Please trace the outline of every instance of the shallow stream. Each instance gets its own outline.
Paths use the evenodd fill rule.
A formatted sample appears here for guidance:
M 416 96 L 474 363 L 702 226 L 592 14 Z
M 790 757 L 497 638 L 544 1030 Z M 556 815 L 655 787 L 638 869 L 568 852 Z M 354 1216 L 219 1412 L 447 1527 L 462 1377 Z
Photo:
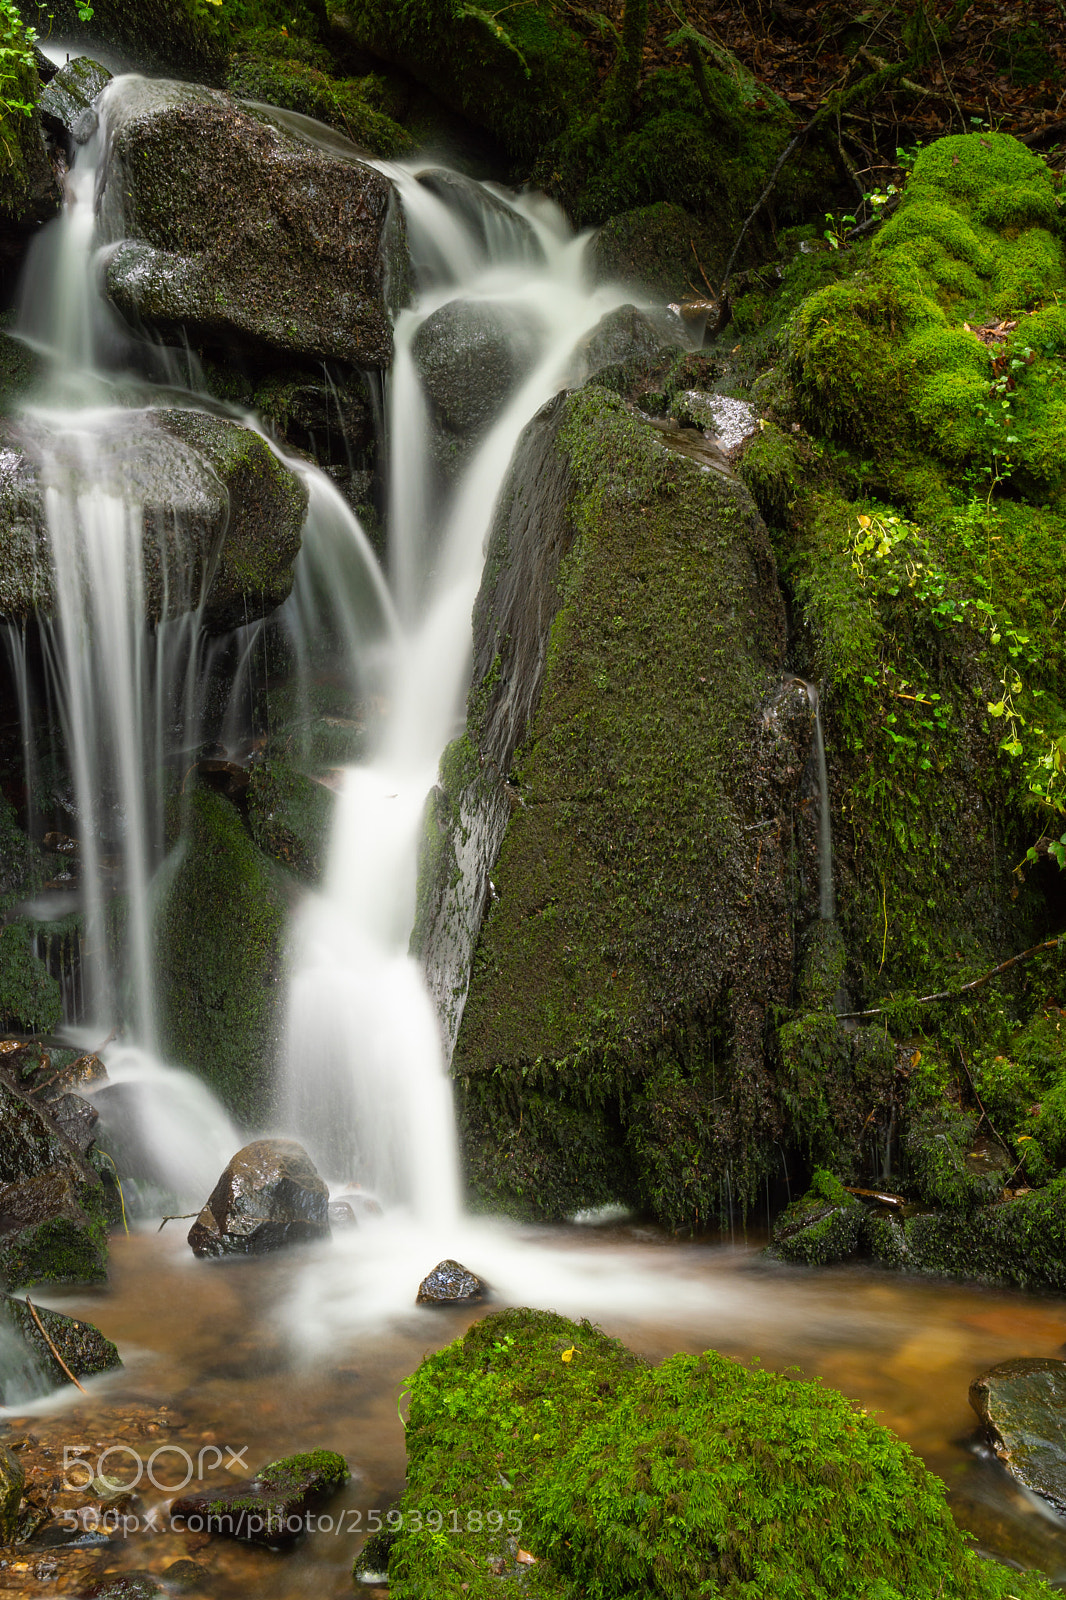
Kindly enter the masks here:
M 341 1451 L 352 1470 L 351 1484 L 326 1513 L 334 1527 L 305 1536 L 286 1554 L 167 1528 L 168 1495 L 140 1485 L 129 1512 L 139 1525 L 107 1545 L 68 1554 L 41 1551 L 43 1576 L 23 1593 L 62 1594 L 67 1570 L 80 1579 L 129 1568 L 162 1574 L 173 1561 L 190 1557 L 206 1568 L 204 1595 L 330 1600 L 351 1594 L 351 1565 L 375 1511 L 385 1515 L 403 1487 L 404 1442 L 398 1404 L 404 1381 L 425 1353 L 459 1335 L 484 1309 L 440 1311 L 412 1307 L 419 1274 L 432 1266 L 442 1242 L 385 1220 L 316 1248 L 252 1260 L 195 1261 L 176 1221 L 159 1233 L 154 1224 L 114 1242 L 111 1282 L 105 1289 L 49 1296 L 49 1305 L 90 1318 L 120 1345 L 125 1370 L 91 1383 L 89 1396 L 32 1414 L 7 1413 L 7 1427 L 53 1447 L 58 1464 L 66 1447 L 88 1445 L 90 1461 L 119 1440 L 146 1459 L 163 1444 L 182 1448 L 215 1486 L 235 1481 L 214 1463 L 232 1452 L 251 1470 L 283 1454 L 319 1447 Z M 906 1279 L 871 1270 L 795 1271 L 765 1263 L 756 1240 L 737 1244 L 680 1243 L 640 1226 L 518 1228 L 470 1221 L 461 1224 L 463 1258 L 499 1285 L 501 1302 L 540 1304 L 591 1318 L 651 1359 L 712 1346 L 734 1356 L 825 1378 L 902 1436 L 948 1484 L 955 1515 L 985 1549 L 1043 1569 L 1066 1584 L 1066 1525 L 1018 1490 L 976 1442 L 967 1386 L 981 1369 L 1014 1355 L 1059 1355 L 1066 1339 L 1066 1301 Z M 176 1450 L 160 1454 L 153 1469 L 158 1482 L 175 1483 L 188 1471 Z M 136 1472 L 130 1452 L 109 1456 L 105 1473 L 127 1482 Z M 0 1594 L 18 1585 L 18 1574 L 0 1571 Z M 154 1507 L 161 1531 L 143 1531 L 144 1518 Z

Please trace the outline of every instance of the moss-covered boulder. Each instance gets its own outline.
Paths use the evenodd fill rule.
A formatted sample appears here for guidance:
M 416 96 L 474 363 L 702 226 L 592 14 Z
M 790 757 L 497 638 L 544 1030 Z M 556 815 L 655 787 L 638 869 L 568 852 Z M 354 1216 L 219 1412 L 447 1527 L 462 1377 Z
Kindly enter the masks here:
M 607 1600 L 652 1593 L 688 1600 L 707 1595 L 800 1595 L 816 1600 L 862 1600 L 899 1595 L 926 1600 L 948 1593 L 962 1600 L 1034 1600 L 1051 1592 L 1038 1577 L 1007 1571 L 975 1555 L 947 1509 L 944 1487 L 906 1446 L 834 1390 L 706 1353 L 648 1366 L 595 1328 L 543 1312 L 518 1309 L 487 1318 L 446 1349 L 428 1357 L 409 1381 L 408 1464 L 400 1527 L 387 1558 L 393 1600 L 503 1596 L 585 1594 Z
M 725 238 L 725 231 L 693 216 L 676 204 L 663 201 L 611 216 L 597 232 L 590 247 L 589 262 L 598 281 L 638 285 L 648 296 L 668 303 L 706 299 L 717 282 L 733 240 Z
M 189 799 L 187 827 L 163 878 L 154 919 L 154 946 L 160 1033 L 164 1050 L 207 1080 L 224 1104 L 246 1123 L 261 1121 L 267 1111 L 276 1052 L 286 900 L 269 861 L 257 850 L 234 807 L 220 795 L 198 788 Z
M 414 149 L 414 139 L 384 108 L 378 80 L 372 75 L 356 78 L 338 77 L 329 50 L 292 39 L 288 34 L 272 35 L 262 31 L 241 42 L 243 47 L 230 59 L 226 80 L 227 91 L 235 98 L 289 109 L 335 128 L 368 155 L 380 158 L 396 158 Z
M 326 787 L 284 761 L 272 760 L 259 763 L 251 769 L 245 800 L 249 827 L 254 841 L 263 853 L 308 881 L 316 882 L 324 871 L 333 811 L 333 796 Z
M 781 1260 L 815 1266 L 826 1266 L 845 1260 L 857 1253 L 863 1236 L 864 1208 L 829 1172 L 819 1169 L 814 1172 L 807 1194 L 787 1207 L 774 1226 L 771 1254 Z
M 124 315 L 170 338 L 183 335 L 224 346 L 246 345 L 318 359 L 339 359 L 357 366 L 385 367 L 391 356 L 391 333 L 384 301 L 382 238 L 392 190 L 386 178 L 360 161 L 329 153 L 250 115 L 229 98 L 206 90 L 136 80 L 121 87 L 109 108 L 110 145 L 100 205 L 110 234 L 120 241 L 107 260 L 107 293 Z
M 1066 1288 L 1066 1177 L 1059 1177 L 1043 1188 L 968 1212 L 930 1212 L 912 1216 L 905 1225 L 908 1266 L 912 1269 L 946 1277 L 960 1277 L 1021 1288 L 1062 1293 Z
M 427 951 L 447 1016 L 458 1017 L 453 964 L 440 967 L 438 946 L 477 929 L 490 873 L 495 893 L 480 934 L 453 1060 L 470 1181 L 484 1201 L 546 1216 L 638 1194 L 670 1225 L 697 1225 L 760 1184 L 773 1150 L 777 1113 L 762 1044 L 768 1005 L 787 1002 L 793 976 L 785 881 L 792 801 L 803 762 L 772 712 L 779 686 L 783 620 L 764 531 L 744 490 L 712 446 L 649 426 L 616 397 L 594 387 L 553 402 L 529 427 L 502 497 L 475 616 L 475 665 L 466 738 L 448 754 L 441 773 L 444 798 L 423 872 L 423 908 L 439 885 Z
M 916 1111 L 909 1117 L 904 1141 L 910 1182 L 918 1199 L 928 1205 L 948 1210 L 966 1211 L 1001 1198 L 1005 1181 L 1011 1174 L 1015 1164 L 992 1142 L 975 1149 L 979 1117 L 942 1103 L 939 1107 Z
M 50 1117 L 22 1090 L 0 1076 L 0 1283 L 12 1290 L 41 1281 L 96 1281 L 106 1276 L 107 1234 L 103 1187 L 96 1173 L 60 1132 Z
M 31 234 L 59 211 L 60 191 L 58 180 L 46 153 L 41 122 L 35 105 L 41 88 L 32 49 L 21 15 L 14 7 L 6 7 L 0 17 L 0 47 L 3 51 L 5 79 L 0 125 L 4 156 L 0 179 L 0 274 L 7 275 L 19 267 Z
M 231 421 L 195 411 L 161 408 L 147 412 L 115 413 L 110 431 L 98 434 L 95 465 L 97 486 L 114 485 L 140 508 L 143 530 L 141 557 L 145 611 L 151 623 L 202 605 L 205 624 L 211 630 L 226 631 L 279 606 L 290 593 L 307 505 L 306 485 L 255 432 Z M 23 620 L 32 612 L 50 612 L 55 606 L 54 579 L 46 511 L 46 487 L 59 474 L 76 494 L 84 468 L 68 437 L 30 419 L 9 425 L 0 436 L 0 505 L 0 612 L 10 620 Z
M 0 1447 L 0 1540 L 5 1546 L 13 1543 L 17 1533 L 19 1508 L 25 1486 L 25 1472 L 17 1457 L 5 1447 Z

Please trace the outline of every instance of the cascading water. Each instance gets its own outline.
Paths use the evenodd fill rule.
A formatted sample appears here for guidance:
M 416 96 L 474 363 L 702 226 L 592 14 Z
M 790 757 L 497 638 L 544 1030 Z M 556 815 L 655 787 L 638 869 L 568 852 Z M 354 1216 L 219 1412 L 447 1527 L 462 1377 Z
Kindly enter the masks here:
M 388 708 L 372 761 L 346 772 L 337 808 L 324 892 L 308 899 L 297 928 L 290 998 L 283 1125 L 303 1139 L 331 1178 L 357 1180 L 423 1219 L 440 1223 L 459 1214 L 458 1177 L 449 1088 L 439 1023 L 419 968 L 408 955 L 424 809 L 444 746 L 460 730 L 470 651 L 471 620 L 494 503 L 520 432 L 537 409 L 573 375 L 577 344 L 623 296 L 619 290 L 589 291 L 583 273 L 584 241 L 572 236 L 561 214 L 544 199 L 505 199 L 467 183 L 460 192 L 465 212 L 437 193 L 414 170 L 387 166 L 402 198 L 410 248 L 420 285 L 417 303 L 397 316 L 388 408 L 390 447 L 390 556 L 399 623 L 384 684 Z M 448 493 L 439 490 L 431 407 L 416 365 L 415 339 L 435 312 L 455 301 L 472 320 L 485 310 L 510 322 L 522 352 L 521 372 Z

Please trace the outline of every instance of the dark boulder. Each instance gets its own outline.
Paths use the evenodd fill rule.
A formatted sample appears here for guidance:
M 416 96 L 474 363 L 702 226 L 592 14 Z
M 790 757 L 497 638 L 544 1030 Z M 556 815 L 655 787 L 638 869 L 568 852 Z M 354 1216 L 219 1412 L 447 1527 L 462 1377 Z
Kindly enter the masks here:
M 1066 1361 L 1050 1358 L 1020 1358 L 1000 1363 L 974 1380 L 969 1391 L 970 1404 L 986 1428 L 996 1454 L 1016 1480 L 1051 1502 L 1060 1514 L 1066 1513 Z
M 427 317 L 415 337 L 411 354 L 439 417 L 455 434 L 478 435 L 487 427 L 519 380 L 529 372 L 536 355 L 538 332 L 522 320 L 529 314 L 517 308 L 452 300 Z
M 96 460 L 102 486 L 113 482 L 127 497 L 141 499 L 144 531 L 142 551 L 146 611 L 151 622 L 193 608 L 205 593 L 204 620 L 210 631 L 225 631 L 280 606 L 290 592 L 307 504 L 307 488 L 257 434 L 235 422 L 193 411 L 159 409 L 114 414 L 113 426 L 99 435 Z M 45 509 L 44 479 L 56 472 L 76 491 L 81 462 L 68 438 L 24 421 L 0 431 L 0 614 L 13 621 L 54 609 L 54 587 Z
M 68 1383 L 69 1378 L 56 1358 L 55 1351 L 74 1375 L 80 1379 L 118 1368 L 122 1365 L 116 1346 L 91 1324 L 50 1309 L 34 1306 L 36 1313 L 47 1334 L 46 1340 L 26 1301 L 5 1294 L 0 1296 L 0 1324 L 10 1327 L 33 1353 L 35 1360 L 56 1385 Z
M 684 345 L 683 325 L 668 312 L 648 312 L 627 304 L 607 313 L 579 345 L 579 353 L 588 374 L 595 375 L 605 368 L 622 366 L 630 361 L 656 357 Z
M 696 219 L 675 203 L 661 202 L 614 215 L 599 229 L 590 246 L 589 262 L 596 282 L 619 282 L 636 287 L 651 297 L 671 304 L 703 299 L 713 293 L 711 284 L 717 281 L 731 246 L 730 231 Z
M 453 214 L 458 213 L 467 229 L 488 256 L 495 247 L 505 244 L 511 257 L 517 255 L 532 263 L 543 261 L 543 250 L 531 223 L 491 190 L 460 173 L 442 168 L 431 168 L 418 173 L 418 183 L 447 203 Z
M 196 1256 L 216 1257 L 231 1254 L 256 1254 L 329 1235 L 329 1191 L 303 1148 L 293 1140 L 265 1139 L 251 1142 L 233 1157 L 189 1233 L 188 1240 Z
M 290 1545 L 307 1527 L 307 1516 L 323 1504 L 348 1480 L 349 1474 L 345 1459 L 335 1452 L 316 1450 L 279 1460 L 262 1469 L 250 1484 L 215 1495 L 199 1494 L 180 1497 L 171 1503 L 170 1514 L 172 1525 L 183 1523 L 189 1532 L 223 1535 L 271 1547 Z
M 389 364 L 392 338 L 384 301 L 382 241 L 391 194 L 390 182 L 365 163 L 319 150 L 252 116 L 226 96 L 179 85 L 133 80 L 109 107 L 110 152 L 101 204 L 107 230 L 116 241 L 107 266 L 107 292 L 123 315 L 168 337 L 188 335 L 223 347 L 246 346 L 378 368 Z
M 0 1188 L 0 1282 L 12 1290 L 46 1280 L 93 1282 L 106 1278 L 107 1260 L 106 1230 L 102 1215 L 102 1187 L 91 1215 L 82 1200 L 86 1184 L 73 1181 L 69 1172 L 56 1170 Z
M 59 1130 L 82 1156 L 87 1156 L 95 1140 L 95 1129 L 99 1114 L 95 1107 L 81 1096 L 73 1093 L 66 1093 L 50 1103 L 49 1109 Z
M 489 1293 L 488 1285 L 455 1260 L 445 1258 L 420 1283 L 416 1299 L 417 1304 L 450 1304 L 459 1303 L 472 1304 L 481 1302 Z
M 136 70 L 167 71 L 207 83 L 222 82 L 228 54 L 225 32 L 212 24 L 193 0 L 170 0 L 163 6 L 156 0 L 95 0 L 83 18 L 76 0 L 21 0 L 20 10 L 27 23 L 31 23 L 42 37 L 50 36 L 107 46 L 109 61 L 114 51 Z
M 86 142 L 98 125 L 93 103 L 113 76 L 106 68 L 88 56 L 81 56 L 70 60 L 54 74 L 39 98 L 38 108 L 44 127 L 62 146 L 68 158 L 72 158 L 77 145 Z

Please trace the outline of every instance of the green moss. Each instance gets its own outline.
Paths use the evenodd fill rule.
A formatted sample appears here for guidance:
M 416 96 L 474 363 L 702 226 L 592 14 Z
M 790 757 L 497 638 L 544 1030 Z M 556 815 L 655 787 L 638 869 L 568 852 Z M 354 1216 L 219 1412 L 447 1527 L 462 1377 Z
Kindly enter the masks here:
M 776 1033 L 780 1063 L 777 1086 L 791 1140 L 808 1162 L 828 1164 L 857 1182 L 877 1155 L 878 1124 L 882 1116 L 890 1116 L 895 1084 L 895 1053 L 883 1030 L 872 1028 L 846 1030 L 832 1015 L 824 1011 L 801 1016 L 781 1025 Z
M 36 954 L 31 930 L 23 923 L 12 923 L 0 929 L 0 1027 L 23 1033 L 48 1033 L 55 1029 L 62 1017 L 62 1003 L 60 985 Z
M 257 1485 L 265 1491 L 284 1499 L 305 1493 L 311 1488 L 317 1494 L 328 1494 L 343 1486 L 350 1476 L 346 1460 L 337 1453 L 322 1448 L 280 1459 L 261 1469 L 256 1476 Z
M 566 1210 L 630 1193 L 633 1171 L 647 1200 L 670 1226 L 691 1226 L 755 1192 L 767 1159 L 753 1131 L 770 1113 L 757 1024 L 732 1020 L 724 952 L 748 959 L 722 887 L 759 848 L 740 829 L 738 771 L 781 638 L 774 591 L 754 577 L 771 571 L 764 535 L 740 486 L 667 449 L 617 398 L 592 388 L 566 400 L 554 446 L 568 473 L 566 519 L 574 538 L 560 568 L 558 609 L 548 637 L 544 683 L 529 742 L 513 761 L 522 804 L 513 811 L 493 878 L 500 895 L 482 930 L 453 1068 L 471 1128 L 532 1119 L 554 1146 L 570 1113 L 551 1126 L 531 1102 L 546 1091 L 574 1113 L 589 1161 L 585 1196 L 564 1181 L 511 1188 L 504 1137 L 467 1146 L 474 1185 L 487 1198 L 505 1191 L 553 1216 L 566 1193 Z M 513 1171 L 539 1172 L 527 1150 Z M 684 1141 L 684 1159 L 670 1157 L 675 1138 Z M 602 1137 L 594 1138 L 588 1112 L 599 1118 Z
M 231 59 L 227 79 L 227 90 L 236 97 L 289 108 L 334 127 L 373 156 L 390 159 L 413 149 L 411 136 L 375 104 L 377 86 L 375 78 L 339 79 L 312 62 L 283 58 L 261 49 L 245 50 Z
M 107 1232 L 99 1220 L 58 1216 L 30 1224 L 0 1239 L 0 1281 L 9 1291 L 25 1288 L 41 1282 L 86 1283 L 105 1281 L 107 1276 Z
M 325 786 L 284 762 L 269 759 L 254 766 L 251 771 L 246 797 L 248 824 L 254 842 L 262 852 L 309 882 L 318 881 L 324 868 L 333 812 L 333 796 Z
M 20 340 L 0 331 L 0 415 L 9 415 L 19 402 L 38 382 L 44 366 L 43 359 Z
M 862 1239 L 865 1214 L 862 1206 L 829 1171 L 817 1169 L 812 1176 L 810 1188 L 804 1196 L 787 1207 L 775 1224 L 770 1254 L 783 1261 L 811 1266 L 826 1266 L 848 1259 L 858 1251 Z
M 737 1363 L 710 1351 L 649 1367 L 597 1330 L 542 1311 L 510 1310 L 477 1324 L 460 1340 L 426 1359 L 409 1381 L 408 1468 L 401 1527 L 388 1558 L 393 1600 L 462 1600 L 525 1594 L 610 1600 L 652 1592 L 681 1600 L 768 1595 L 807 1600 L 930 1600 L 947 1593 L 968 1600 L 1048 1595 L 1040 1578 L 1008 1572 L 976 1557 L 950 1517 L 942 1485 L 904 1445 L 834 1390 Z M 538 1559 L 532 1568 L 515 1562 L 515 1535 Z
M 909 1182 L 920 1201 L 948 1211 L 968 1212 L 1001 1196 L 1007 1171 L 1003 1170 L 1003 1162 L 983 1162 L 971 1155 L 979 1121 L 977 1115 L 964 1112 L 942 1100 L 938 1107 L 912 1114 L 908 1121 L 905 1142 Z
M 190 799 L 187 830 L 165 875 L 154 920 L 158 1016 L 163 1049 L 206 1079 L 228 1108 L 249 1124 L 261 1120 L 267 1108 L 276 1043 L 278 991 L 284 927 L 284 901 L 266 859 L 257 851 L 234 808 L 219 795 L 198 788 Z
M 1066 1288 L 1066 1178 L 1059 1178 L 1043 1189 L 966 1214 L 926 1213 L 908 1219 L 905 1228 L 910 1267 L 926 1272 L 1061 1294 Z

